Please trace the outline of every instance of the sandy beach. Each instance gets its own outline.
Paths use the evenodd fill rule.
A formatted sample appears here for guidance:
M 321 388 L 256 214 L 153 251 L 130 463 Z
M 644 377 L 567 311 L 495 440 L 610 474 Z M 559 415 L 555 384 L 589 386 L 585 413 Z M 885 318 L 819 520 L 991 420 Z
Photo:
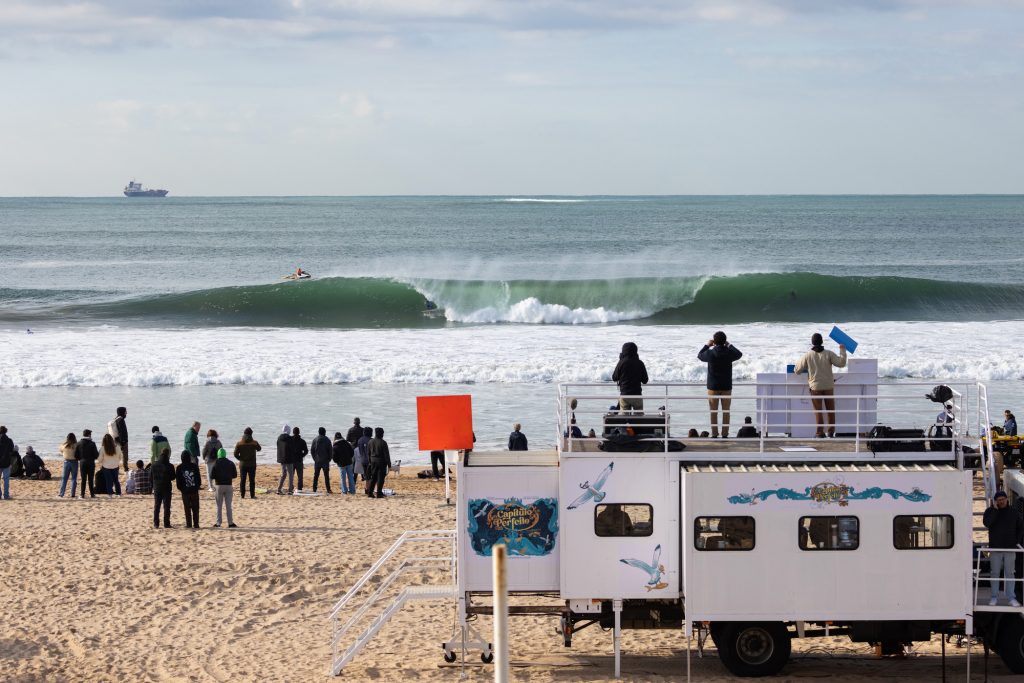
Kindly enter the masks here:
M 200 530 L 187 530 L 177 492 L 172 503 L 172 530 L 153 530 L 151 496 L 75 500 L 54 498 L 59 482 L 12 481 L 13 501 L 0 504 L 0 533 L 6 578 L 0 585 L 5 630 L 0 643 L 0 677 L 8 681 L 300 681 L 326 678 L 330 659 L 330 608 L 405 529 L 453 528 L 455 508 L 444 505 L 443 484 L 417 479 L 411 470 L 387 481 L 397 495 L 380 501 L 360 495 L 307 497 L 266 495 L 234 502 L 238 530 L 212 529 L 215 513 L 212 494 L 202 492 Z M 454 610 L 440 602 L 408 605 L 342 673 L 342 681 L 458 681 L 459 667 L 444 664 L 439 645 L 450 633 Z M 562 648 L 555 618 L 518 617 L 511 621 L 511 656 L 516 680 L 574 682 L 612 679 L 611 635 L 593 627 L 578 634 L 571 649 Z M 839 677 L 851 681 L 940 680 L 939 639 L 921 645 L 906 659 L 875 659 L 869 647 L 840 638 L 795 641 L 793 658 L 780 680 Z M 623 680 L 684 681 L 686 640 L 676 631 L 626 631 L 623 640 Z M 692 654 L 693 680 L 732 681 L 709 642 L 703 660 Z M 964 650 L 947 645 L 949 676 L 964 675 Z M 492 670 L 473 655 L 466 670 L 470 680 L 490 680 Z M 990 680 L 1014 680 L 996 656 L 989 659 Z M 259 486 L 274 487 L 274 467 L 260 467 Z M 978 647 L 971 667 L 980 674 L 984 662 Z M 490 634 L 490 621 L 480 619 L 481 633 Z

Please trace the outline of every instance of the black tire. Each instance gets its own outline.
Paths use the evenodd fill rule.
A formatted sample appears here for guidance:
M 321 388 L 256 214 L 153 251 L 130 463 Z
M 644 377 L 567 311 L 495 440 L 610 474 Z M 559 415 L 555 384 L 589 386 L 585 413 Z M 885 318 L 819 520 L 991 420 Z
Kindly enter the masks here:
M 484 664 L 488 664 L 492 663 L 494 659 L 493 646 L 490 644 L 488 644 L 489 651 L 481 653 L 481 660 Z
M 712 626 L 711 633 L 723 664 L 733 675 L 744 677 L 770 676 L 778 674 L 787 663 L 791 652 L 791 641 L 789 633 L 784 624 L 780 622 L 723 622 Z
M 1024 620 L 1018 614 L 1008 614 L 1001 620 L 994 648 L 1008 668 L 1015 674 L 1024 674 Z
M 457 657 L 456 653 L 453 650 L 450 654 L 446 649 L 443 654 L 445 662 L 452 663 L 456 661 Z

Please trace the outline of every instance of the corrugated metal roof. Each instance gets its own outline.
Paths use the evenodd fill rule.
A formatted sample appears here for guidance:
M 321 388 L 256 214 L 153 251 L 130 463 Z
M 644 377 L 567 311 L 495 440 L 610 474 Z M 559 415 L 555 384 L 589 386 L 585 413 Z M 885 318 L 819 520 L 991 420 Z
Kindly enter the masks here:
M 954 466 L 943 464 L 918 464 L 914 463 L 904 464 L 899 463 L 887 464 L 882 463 L 874 464 L 843 463 L 835 464 L 748 464 L 713 463 L 709 464 L 683 464 L 682 469 L 688 473 L 800 473 L 881 472 L 948 472 L 959 471 Z

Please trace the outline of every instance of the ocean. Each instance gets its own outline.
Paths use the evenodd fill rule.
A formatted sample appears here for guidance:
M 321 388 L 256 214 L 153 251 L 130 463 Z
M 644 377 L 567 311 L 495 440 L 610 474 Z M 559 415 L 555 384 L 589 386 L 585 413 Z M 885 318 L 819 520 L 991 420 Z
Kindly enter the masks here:
M 472 393 L 479 447 L 502 447 L 513 421 L 521 421 L 534 447 L 555 443 L 555 385 L 560 381 L 608 381 L 623 341 L 637 341 L 654 382 L 702 381 L 704 369 L 695 353 L 715 329 L 723 329 L 746 356 L 736 366 L 737 380 L 783 369 L 805 350 L 810 334 L 838 324 L 861 343 L 857 357 L 875 357 L 886 383 L 972 377 L 988 382 L 994 410 L 1021 405 L 1024 361 L 1016 343 L 1024 331 L 1024 257 L 1017 248 L 1024 223 L 1024 196 L 520 197 L 180 198 L 0 198 L 0 349 L 0 418 L 17 442 L 51 456 L 67 431 L 102 430 L 118 405 L 127 405 L 133 454 L 143 448 L 153 423 L 176 441 L 194 418 L 232 442 L 248 424 L 270 446 L 284 423 L 300 425 L 309 439 L 319 426 L 344 433 L 356 414 L 368 425 L 384 427 L 397 457 L 416 464 L 425 460 L 416 449 L 415 396 L 425 394 Z M 282 281 L 299 266 L 315 275 L 311 281 Z M 438 315 L 424 315 L 428 300 L 437 305 Z

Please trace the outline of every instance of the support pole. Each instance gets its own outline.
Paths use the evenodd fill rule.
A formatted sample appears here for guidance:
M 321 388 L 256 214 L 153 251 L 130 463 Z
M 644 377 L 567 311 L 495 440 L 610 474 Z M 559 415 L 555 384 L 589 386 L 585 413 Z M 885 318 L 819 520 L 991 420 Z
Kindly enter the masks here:
M 451 505 L 450 483 L 449 468 L 450 456 L 449 454 L 454 452 L 444 451 L 444 465 L 443 463 L 444 470 L 445 492 L 446 504 Z
M 614 625 L 613 638 L 614 660 L 614 677 L 617 679 L 621 677 L 620 654 L 621 646 L 621 625 L 622 599 L 613 599 Z
M 686 661 L 687 669 L 687 683 L 690 683 L 691 679 L 691 646 L 692 624 L 688 619 L 684 619 L 684 629 L 686 633 L 687 651 L 687 657 Z
M 506 547 L 502 544 L 493 546 L 493 617 L 494 639 L 494 683 L 508 683 L 509 679 L 508 643 L 507 638 L 508 610 L 507 580 L 506 573 Z

